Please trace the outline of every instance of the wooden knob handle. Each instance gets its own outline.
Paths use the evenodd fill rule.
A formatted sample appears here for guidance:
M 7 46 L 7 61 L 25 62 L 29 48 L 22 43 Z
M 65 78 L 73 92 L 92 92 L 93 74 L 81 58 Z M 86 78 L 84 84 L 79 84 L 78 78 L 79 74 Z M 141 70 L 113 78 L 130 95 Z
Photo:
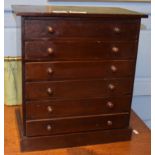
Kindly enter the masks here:
M 111 109 L 115 106 L 114 105 L 113 103 L 109 101 L 108 103 L 107 101 L 107 107 Z
M 47 51 L 49 55 L 53 54 L 54 52 L 53 48 L 48 48 Z
M 53 110 L 51 106 L 47 106 L 47 110 L 50 114 Z
M 53 90 L 50 88 L 48 88 L 47 91 L 48 94 L 51 95 L 53 94 Z
M 117 67 L 115 65 L 111 65 L 111 67 L 110 67 L 112 72 L 116 72 L 117 71 Z
M 112 52 L 114 53 L 118 53 L 119 52 L 119 48 L 115 46 L 113 47 L 112 48 Z
M 53 33 L 54 31 L 54 29 L 50 26 L 48 26 L 47 30 L 48 28 L 48 32 Z
M 108 87 L 110 90 L 114 90 L 115 88 L 116 87 L 112 84 L 109 84 Z
M 47 69 L 47 73 L 51 75 L 53 72 L 52 68 L 50 67 L 48 68 Z
M 52 126 L 51 125 L 47 125 L 47 128 L 46 126 L 47 131 L 51 131 L 52 130 Z
M 114 30 L 115 31 L 113 32 L 120 33 L 120 28 L 118 27 L 114 27 L 113 31 Z
M 107 123 L 108 126 L 112 126 L 113 122 L 112 124 L 112 121 L 108 120 Z

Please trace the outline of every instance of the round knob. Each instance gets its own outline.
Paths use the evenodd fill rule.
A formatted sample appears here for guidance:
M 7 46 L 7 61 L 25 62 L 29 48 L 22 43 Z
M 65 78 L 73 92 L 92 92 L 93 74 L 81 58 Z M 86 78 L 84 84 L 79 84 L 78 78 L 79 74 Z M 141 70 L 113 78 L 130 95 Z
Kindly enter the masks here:
M 108 87 L 110 90 L 114 90 L 115 88 L 116 87 L 112 84 L 109 84 Z
M 51 88 L 48 88 L 47 91 L 47 92 L 50 96 L 53 92 Z
M 48 69 L 47 67 L 47 72 L 48 74 L 52 74 L 53 72 L 52 68 L 50 66 Z
M 111 71 L 114 72 L 118 71 L 117 70 L 117 67 L 113 65 L 111 67 Z
M 114 46 L 115 47 L 112 47 L 113 54 L 114 53 L 118 53 L 119 49 L 119 48 Z
M 47 51 L 49 55 L 53 54 L 54 51 L 53 48 L 48 48 Z
M 112 121 L 108 120 L 107 123 L 108 126 L 112 126 Z
M 120 28 L 118 27 L 114 27 L 113 31 L 114 29 L 114 32 L 119 33 L 120 32 Z
M 47 110 L 50 114 L 53 110 L 51 106 L 48 106 L 47 109 Z
M 47 128 L 46 126 L 47 131 L 51 131 L 52 130 L 52 126 L 51 125 L 47 125 Z
M 111 109 L 115 106 L 114 105 L 113 103 L 109 101 L 108 103 L 107 101 L 107 107 Z
M 50 26 L 48 26 L 48 32 L 53 33 L 54 31 L 54 29 Z

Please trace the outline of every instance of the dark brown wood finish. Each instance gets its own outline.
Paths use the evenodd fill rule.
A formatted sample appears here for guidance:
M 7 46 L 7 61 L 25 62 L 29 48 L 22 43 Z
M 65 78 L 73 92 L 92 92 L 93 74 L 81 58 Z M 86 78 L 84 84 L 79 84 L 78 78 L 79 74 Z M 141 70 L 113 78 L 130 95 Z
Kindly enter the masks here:
M 124 128 L 128 127 L 129 119 L 129 115 L 127 114 L 122 114 L 118 115 L 111 115 L 103 116 L 105 115 L 89 116 L 70 117 L 61 118 L 46 120 L 38 120 L 26 121 L 26 135 L 29 136 L 36 136 L 49 135 L 56 134 L 73 133 L 77 132 L 98 130 L 109 129 Z
M 97 17 L 102 18 L 100 17 L 109 18 L 131 18 L 129 19 L 134 18 L 147 18 L 148 16 L 148 15 L 140 13 L 126 9 L 113 7 L 100 7 L 82 6 L 55 6 L 57 5 L 51 6 L 42 6 L 20 5 L 13 5 L 12 7 L 15 14 L 19 16 L 30 17 L 56 17 L 82 17 L 80 18 L 87 17 Z M 56 12 L 59 11 L 61 12 Z
M 132 92 L 132 79 L 128 78 L 129 79 L 101 80 L 76 80 L 68 81 L 40 82 L 26 82 L 25 85 L 26 92 L 25 93 L 26 100 L 34 100 L 38 99 L 39 100 L 57 98 L 76 98 L 74 99 L 83 98 L 95 98 L 113 96 L 120 95 L 131 94 Z
M 75 116 L 82 116 L 91 115 L 104 114 L 119 113 L 124 112 L 122 113 L 129 112 L 130 110 L 131 98 L 132 97 L 127 95 L 125 96 L 118 97 L 104 98 L 98 98 L 94 99 L 94 98 L 87 99 L 69 100 L 64 100 L 56 99 L 58 100 L 40 101 L 32 101 L 26 102 L 26 110 L 27 120 L 54 118 L 62 117 Z
M 18 15 L 22 15 L 22 39 L 23 97 L 23 111 L 22 115 L 24 140 L 20 143 L 23 150 L 46 149 L 50 141 L 51 148 L 82 145 L 123 140 L 128 140 L 131 136 L 131 130 L 129 129 L 129 121 L 136 61 L 139 34 L 140 24 L 140 18 L 148 16 L 124 9 L 114 8 L 104 8 L 100 7 L 96 8 L 88 7 L 60 7 L 56 6 L 52 7 L 44 6 L 13 6 L 14 12 Z M 34 141 L 35 145 L 30 146 Z M 64 139 L 69 138 L 68 142 Z
M 127 19 L 119 20 L 120 19 L 114 20 L 109 19 L 105 20 L 98 20 L 94 19 L 94 20 L 87 18 L 89 19 L 77 19 L 75 18 L 57 19 L 52 18 L 48 20 L 32 19 L 34 20 L 25 20 L 25 27 L 24 27 L 26 32 L 25 35 L 25 40 L 36 39 L 41 39 L 39 38 L 45 39 L 45 38 L 49 39 L 58 38 L 66 38 L 70 37 L 75 38 L 82 38 L 80 37 L 87 38 L 91 37 L 100 38 L 106 41 L 118 41 L 116 40 L 122 41 L 127 40 L 125 41 L 132 40 L 137 40 L 138 36 L 137 33 L 138 35 L 139 20 L 125 20 Z
M 23 28 L 25 23 L 24 22 L 25 18 L 23 17 L 21 17 L 21 28 L 22 26 L 21 31 L 21 36 L 20 34 L 21 39 L 21 43 L 22 57 L 22 117 L 23 131 L 23 136 L 26 136 L 26 122 L 25 124 L 26 120 L 26 110 L 25 95 L 25 83 L 24 85 L 25 77 L 25 53 L 24 55 L 25 51 L 24 42 L 24 38 L 25 32 Z
M 20 154 L 29 155 L 68 155 L 98 155 L 98 154 L 102 155 L 106 155 L 111 152 L 111 155 L 115 155 L 117 153 L 120 155 L 151 155 L 151 131 L 137 115 L 132 111 L 131 116 L 130 123 L 133 129 L 135 129 L 140 133 L 138 134 L 132 133 L 132 141 L 122 141 L 125 140 L 129 140 L 131 132 L 126 129 L 105 130 L 89 132 L 89 135 L 88 132 L 76 133 L 72 134 L 58 135 L 30 137 L 23 136 L 23 125 L 22 127 L 20 122 L 18 127 L 17 122 L 16 116 L 20 113 L 15 114 L 15 110 L 22 106 L 4 106 L 4 115 L 5 113 L 4 120 L 5 121 L 4 128 L 5 132 L 4 139 L 4 154 L 7 155 L 13 154 L 14 155 L 22 155 Z M 104 143 L 110 142 L 114 141 L 121 141 L 121 142 L 105 144 Z M 30 152 L 20 153 L 20 147 L 21 146 L 22 151 L 28 151 Z M 58 149 L 59 146 L 64 147 L 68 148 Z M 100 142 L 102 144 L 95 145 Z M 80 146 L 82 145 L 88 145 L 86 146 Z M 56 149 L 50 149 L 52 148 L 58 148 Z M 96 136 L 98 132 L 98 137 Z M 77 146 L 79 147 L 72 147 Z M 144 146 L 146 147 L 139 147 Z
M 134 73 L 134 61 L 75 61 L 73 62 L 69 61 L 65 62 L 61 61 L 62 62 L 58 62 L 54 61 L 56 62 L 36 62 L 26 63 L 25 65 L 26 69 L 25 78 L 28 81 L 47 80 L 58 80 L 63 79 L 61 80 L 68 79 L 77 79 L 96 78 L 108 78 L 127 77 L 132 77 Z
M 80 132 L 76 133 L 62 134 L 47 136 L 38 136 L 28 137 L 23 135 L 23 127 L 21 121 L 21 117 L 19 111 L 17 110 L 16 112 L 17 120 L 19 131 L 20 141 L 21 151 L 29 151 L 42 150 L 56 148 L 72 147 L 84 145 L 88 145 L 106 143 L 120 141 L 126 141 L 131 139 L 132 132 L 131 128 L 126 128 L 111 130 L 100 130 L 96 131 Z
M 79 38 L 81 39 L 68 40 L 64 39 L 48 41 L 26 41 L 25 44 L 25 58 L 27 61 L 32 60 L 34 61 L 39 60 L 41 61 L 46 60 L 52 60 L 50 61 L 59 60 L 76 60 L 78 59 L 83 60 L 92 59 L 90 60 L 99 59 L 119 59 L 117 60 L 124 59 L 135 59 L 136 57 L 137 49 L 136 51 L 137 44 L 138 43 L 133 41 L 127 42 L 121 42 L 117 41 L 113 42 L 108 42 L 102 41 L 102 39 L 93 38 L 93 40 L 91 39 L 85 39 Z M 52 50 L 52 52 L 51 53 L 48 51 Z

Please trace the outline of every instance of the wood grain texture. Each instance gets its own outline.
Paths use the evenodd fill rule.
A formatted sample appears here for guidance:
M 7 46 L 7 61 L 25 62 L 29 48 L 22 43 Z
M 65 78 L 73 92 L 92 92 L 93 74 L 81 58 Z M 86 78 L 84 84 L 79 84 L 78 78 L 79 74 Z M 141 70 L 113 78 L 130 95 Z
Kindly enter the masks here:
M 133 79 L 129 78 L 124 79 L 106 80 L 101 79 L 97 80 L 96 79 L 90 80 L 73 80 L 67 81 L 69 80 L 63 81 L 58 81 L 38 82 L 26 82 L 25 85 L 25 94 L 26 100 L 40 100 L 57 98 L 61 99 L 68 98 L 72 98 L 76 99 L 81 98 L 96 98 L 113 96 L 120 95 L 131 94 L 132 92 L 132 88 L 133 84 L 132 83 Z
M 114 113 L 128 112 L 130 111 L 131 97 L 132 96 L 126 96 L 105 98 L 92 99 L 94 98 L 88 99 L 84 99 L 72 100 L 66 99 L 68 100 L 62 100 L 58 99 L 54 100 L 36 101 L 32 101 L 26 102 L 26 112 L 27 120 L 41 119 L 50 118 L 56 118 L 70 116 L 81 116 L 90 115 L 105 114 L 109 114 L 111 113 L 116 114 Z
M 20 113 L 18 109 L 16 109 L 15 114 L 16 112 L 17 121 L 19 129 L 20 139 L 21 151 L 25 151 L 42 150 L 52 148 L 58 148 L 63 147 L 61 148 L 85 145 L 89 145 L 96 144 L 113 142 L 118 141 L 126 141 L 131 139 L 132 130 L 131 128 L 127 128 L 111 130 L 103 130 L 83 132 L 71 133 L 61 134 L 45 136 L 31 137 L 23 136 L 22 130 L 23 131 L 21 124 L 21 118 Z
M 98 7 L 76 6 L 39 6 L 25 5 L 27 6 L 21 5 L 13 5 L 12 7 L 13 11 L 16 15 L 23 16 L 73 16 L 75 17 L 80 15 L 78 14 L 80 14 L 84 17 L 92 16 L 93 17 L 116 17 L 120 16 L 121 17 L 125 17 L 125 18 L 130 16 L 132 18 L 143 17 L 147 17 L 147 15 L 133 11 L 131 11 L 127 9 L 118 8 L 114 7 Z M 85 12 L 87 13 L 69 13 L 69 11 L 76 11 L 81 12 Z M 67 13 L 56 13 L 52 11 L 63 11 L 67 11 Z
M 135 155 L 133 154 L 140 155 L 148 155 L 152 152 L 150 152 L 151 138 L 151 133 L 149 129 L 146 126 L 136 115 L 132 113 L 131 118 L 131 124 L 132 128 L 138 131 L 139 133 L 138 135 L 132 134 L 132 140 L 127 142 L 118 142 L 116 143 L 102 144 L 85 146 L 69 148 L 40 151 L 31 152 L 23 153 L 26 155 L 47 155 L 51 154 L 56 155 L 60 154 L 63 155 L 99 155 L 103 154 L 120 155 L 120 154 L 125 155 Z M 17 106 L 11 107 L 6 106 L 4 107 L 5 113 L 4 118 L 5 123 L 4 126 L 5 134 L 4 143 L 5 143 L 4 147 L 5 155 L 19 155 L 24 154 L 20 152 L 20 142 L 15 115 L 15 109 L 21 106 Z
M 134 67 L 135 62 L 133 61 L 57 61 L 59 62 L 53 61 L 55 62 L 34 62 L 26 63 L 25 66 L 26 74 L 25 72 L 25 77 L 26 81 L 37 81 L 56 80 L 75 79 L 102 78 L 108 78 L 127 77 L 132 77 L 134 73 Z
M 118 40 L 124 41 L 125 40 L 136 40 L 138 37 L 137 32 L 138 34 L 139 26 L 139 20 L 133 20 L 127 19 L 129 20 L 123 19 L 111 19 L 99 20 L 91 18 L 91 19 L 87 18 L 83 19 L 79 18 L 67 18 L 62 19 L 51 17 L 53 18 L 45 18 L 41 20 L 41 18 L 30 18 L 26 20 L 25 21 L 25 28 L 24 26 L 25 34 L 25 40 L 36 39 L 45 39 L 66 38 L 70 37 L 75 38 L 97 38 L 95 39 L 100 38 L 103 40 L 109 41 Z M 78 32 L 83 32 L 81 33 L 76 33 Z M 117 31 L 115 30 L 118 29 Z
M 76 40 L 82 37 L 89 40 L 88 38 L 92 39 L 93 37 L 102 38 L 102 41 L 112 42 L 112 41 L 116 40 L 120 42 L 125 40 L 132 41 L 133 43 L 137 42 L 139 29 L 140 19 L 128 19 L 130 20 L 122 19 L 109 19 L 105 18 L 103 23 L 102 21 L 94 18 L 87 18 L 83 19 L 79 18 L 67 18 L 69 17 L 63 19 L 59 18 L 37 17 L 24 18 L 23 24 L 24 38 L 23 36 L 24 41 L 35 40 L 51 40 L 63 38 L 71 40 L 74 38 Z M 70 75 L 69 77 L 79 78 L 87 72 L 88 76 L 86 80 L 69 81 L 65 81 L 64 73 L 58 77 L 62 77 L 62 81 L 36 82 L 37 81 L 23 83 L 25 90 L 25 96 L 26 100 L 40 100 L 58 98 L 66 98 L 73 98 L 74 100 L 82 98 L 91 98 L 106 97 L 118 95 L 123 94 L 121 95 L 131 94 L 133 86 L 133 78 L 128 75 L 127 79 L 109 80 L 111 79 L 101 80 L 102 79 L 96 80 L 97 79 L 90 80 L 89 74 L 91 71 L 87 65 L 83 64 L 82 66 L 87 66 L 85 71 L 79 73 L 74 71 L 75 69 L 69 71 Z M 34 122 L 33 121 L 29 127 L 28 121 L 24 120 L 25 124 L 27 122 L 26 128 L 26 135 L 32 136 L 37 135 L 46 135 L 46 132 L 44 132 L 44 125 L 47 124 L 47 128 L 51 130 L 52 127 L 44 121 L 41 121 L 38 125 Z M 89 128 L 86 125 L 86 129 L 83 129 L 81 125 L 85 118 L 81 116 L 81 121 L 78 120 L 80 126 L 78 131 L 85 131 Z M 74 129 L 75 127 L 74 121 L 70 121 L 66 124 L 70 124 L 70 129 Z M 47 47 L 50 55 L 53 53 L 53 49 Z M 134 72 L 134 68 L 135 61 L 129 70 Z M 114 52 L 118 52 L 119 48 L 114 46 Z M 129 34 L 127 30 L 128 25 L 131 30 Z M 116 66 L 112 66 L 112 70 L 116 70 Z M 60 122 L 62 123 L 57 123 L 61 126 L 65 121 Z M 39 133 L 35 132 L 36 127 L 38 129 Z M 128 124 L 128 118 L 124 122 Z M 103 71 L 98 71 L 94 74 L 102 72 Z M 124 124 L 118 122 L 117 125 Z M 69 130 L 70 132 L 74 132 L 74 130 Z M 98 78 L 102 78 L 100 74 Z M 121 117 L 117 120 L 121 121 Z M 90 129 L 94 129 L 93 125 Z M 129 133 L 129 129 L 125 131 Z M 126 138 L 130 136 L 128 133 Z M 107 64 L 106 66 L 102 68 L 107 68 Z M 120 76 L 124 75 L 122 72 Z M 50 67 L 50 73 L 52 70 Z M 72 63 L 73 68 L 75 67 Z M 90 67 L 92 70 L 93 66 Z M 98 117 L 94 122 L 97 121 Z M 101 64 L 97 66 L 102 66 Z M 111 121 L 106 121 L 111 123 Z M 84 123 L 87 124 L 87 121 Z M 127 66 L 124 68 L 128 68 Z M 24 52 L 23 55 L 24 58 Z M 80 75 L 80 77 L 77 76 Z
M 129 124 L 129 117 L 128 113 L 124 113 L 126 114 L 105 115 L 98 115 L 90 116 L 92 115 L 87 116 L 65 117 L 61 118 L 38 120 L 30 120 L 26 121 L 26 135 L 29 136 L 38 136 L 53 135 L 58 134 L 73 133 L 86 132 L 98 130 L 105 130 L 127 128 Z
M 98 114 L 92 115 L 91 110 L 86 115 L 70 116 L 41 119 L 38 118 L 27 120 L 27 108 L 26 103 L 43 102 L 46 100 L 71 100 L 94 99 L 101 98 L 105 99 L 109 97 L 120 97 L 124 95 L 132 95 L 136 59 L 140 25 L 140 17 L 147 17 L 147 16 L 126 10 L 115 8 L 112 13 L 110 8 L 103 8 L 102 12 L 98 7 L 95 14 L 93 8 L 77 7 L 64 13 L 62 9 L 63 13 L 58 10 L 52 10 L 55 8 L 39 7 L 41 6 L 34 7 L 30 6 L 24 7 L 15 6 L 14 8 L 17 15 L 22 15 L 22 28 L 23 68 L 23 87 L 24 91 L 23 102 L 23 119 L 24 125 L 22 128 L 19 114 L 17 113 L 19 126 L 23 135 L 23 128 L 24 126 L 24 136 L 22 136 L 21 143 L 22 149 L 28 150 L 48 148 L 75 146 L 106 142 L 125 140 L 129 140 L 131 137 L 131 130 L 129 127 L 130 110 L 124 113 L 123 110 L 119 113 Z M 52 60 L 50 57 L 54 57 L 56 47 L 60 47 L 61 52 L 59 61 Z M 112 55 L 111 61 L 106 60 L 110 58 L 110 51 L 117 53 L 123 52 L 127 54 L 120 55 L 120 61 L 116 56 L 117 62 Z M 91 61 L 86 60 L 86 56 L 89 53 L 82 54 L 83 52 L 91 50 L 90 55 Z M 71 45 L 77 47 L 77 55 L 71 54 L 75 49 L 70 48 Z M 68 52 L 64 52 L 65 44 L 68 40 L 70 44 L 66 50 Z M 47 73 L 53 75 L 53 79 L 48 77 L 44 71 L 45 67 Z M 101 61 L 94 59 L 96 55 L 95 51 L 100 51 L 97 54 Z M 129 50 L 130 46 L 134 51 L 134 55 L 129 54 Z M 52 107 L 47 106 L 48 111 L 53 111 Z M 67 61 L 62 61 L 65 57 L 69 57 Z M 104 42 L 105 48 L 103 48 L 103 45 L 99 46 L 98 45 Z M 35 52 L 39 52 L 38 60 Z M 46 52 L 51 56 L 48 56 L 42 52 Z M 72 59 L 79 58 L 78 62 Z M 120 46 L 118 49 L 114 43 Z M 108 107 L 112 105 L 112 103 L 108 103 Z M 131 105 L 131 97 L 130 99 L 129 108 Z M 36 45 L 40 46 L 35 50 Z M 102 49 L 106 54 L 101 53 Z M 79 50 L 84 47 L 83 51 Z M 85 12 L 81 12 L 84 8 Z M 50 62 L 46 62 L 49 58 Z M 93 41 L 94 44 L 90 46 Z M 52 46 L 56 43 L 55 47 Z M 22 13 L 20 9 L 23 9 Z
M 53 18 L 45 18 L 38 17 L 30 19 L 25 20 L 25 24 L 24 29 L 26 33 L 25 34 L 25 40 L 38 39 L 51 39 L 60 38 L 58 39 L 65 38 L 77 38 L 75 39 L 82 38 L 88 38 L 92 37 L 96 38 L 100 38 L 105 41 L 117 41 L 117 40 L 121 41 L 130 40 L 130 41 L 137 40 L 138 38 L 139 24 L 139 20 L 137 19 L 133 20 L 129 18 L 130 19 L 112 19 L 110 18 L 102 20 L 101 19 L 97 20 L 96 18 L 87 18 L 83 19 L 77 18 L 70 18 L 68 17 L 63 19 L 57 18 L 51 17 Z M 51 30 L 48 29 L 50 28 Z
M 90 60 L 115 59 L 119 60 L 126 59 L 135 59 L 136 55 L 136 50 L 137 42 L 132 41 L 128 42 L 122 41 L 124 42 L 113 41 L 115 42 L 109 41 L 111 42 L 104 41 L 103 42 L 101 37 L 101 39 L 93 38 L 89 38 L 85 39 L 79 38 L 81 39 L 67 39 L 59 39 L 57 40 L 55 39 L 51 41 L 26 41 L 24 47 L 25 45 L 25 57 L 26 61 L 43 61 L 48 60 L 52 61 L 59 60 L 87 60 L 92 59 Z M 48 50 L 49 48 L 53 49 L 53 53 L 49 56 Z M 116 52 L 112 50 L 116 49 L 117 47 L 118 51 Z

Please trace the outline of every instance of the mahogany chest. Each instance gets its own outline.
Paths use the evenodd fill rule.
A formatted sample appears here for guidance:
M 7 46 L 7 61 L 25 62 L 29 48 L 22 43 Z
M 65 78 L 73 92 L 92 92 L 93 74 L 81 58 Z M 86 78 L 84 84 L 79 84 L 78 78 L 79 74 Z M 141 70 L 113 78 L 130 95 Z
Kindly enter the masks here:
M 123 141 L 130 140 L 132 131 L 129 125 L 135 71 L 141 18 L 148 16 L 140 13 L 118 8 L 88 7 L 28 6 L 13 6 L 14 14 L 21 16 L 22 71 L 23 91 L 22 113 L 17 112 L 18 123 L 20 131 L 20 142 L 22 151 L 37 150 L 53 148 L 77 146 L 118 141 Z

